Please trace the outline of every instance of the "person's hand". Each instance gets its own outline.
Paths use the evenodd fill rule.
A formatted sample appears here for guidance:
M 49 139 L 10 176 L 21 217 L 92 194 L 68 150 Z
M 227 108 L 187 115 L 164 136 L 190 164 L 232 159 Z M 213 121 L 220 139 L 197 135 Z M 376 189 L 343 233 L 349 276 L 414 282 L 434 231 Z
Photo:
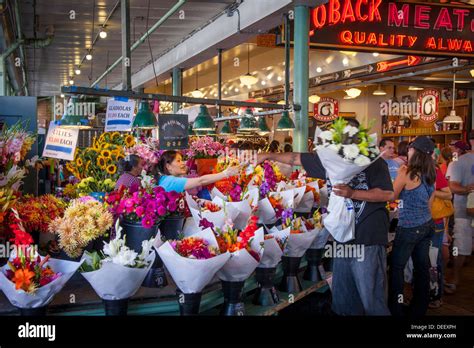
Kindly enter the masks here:
M 469 193 L 474 191 L 474 184 L 471 184 L 467 186 L 468 191 Z
M 352 198 L 353 194 L 354 194 L 354 190 L 347 185 L 345 184 L 339 184 L 333 186 L 333 192 L 338 196 L 340 196 L 346 198 Z
M 266 153 L 258 153 L 257 156 L 257 163 L 256 163 L 257 165 L 263 162 L 268 159 L 268 154 Z
M 223 171 L 224 174 L 226 178 L 227 178 L 238 175 L 240 173 L 241 167 L 242 166 L 231 166 L 229 167 Z

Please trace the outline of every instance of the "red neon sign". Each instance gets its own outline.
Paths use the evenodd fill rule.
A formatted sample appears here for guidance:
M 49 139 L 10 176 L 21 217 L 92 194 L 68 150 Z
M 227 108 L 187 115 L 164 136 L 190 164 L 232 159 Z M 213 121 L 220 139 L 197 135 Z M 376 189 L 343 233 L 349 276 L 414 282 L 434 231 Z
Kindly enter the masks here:
M 398 61 L 390 62 L 385 61 L 377 63 L 377 68 L 376 68 L 378 72 L 383 72 L 389 70 L 394 67 L 407 64 L 405 65 L 412 66 L 417 65 L 421 61 L 421 57 L 412 56 L 408 56 L 406 59 Z

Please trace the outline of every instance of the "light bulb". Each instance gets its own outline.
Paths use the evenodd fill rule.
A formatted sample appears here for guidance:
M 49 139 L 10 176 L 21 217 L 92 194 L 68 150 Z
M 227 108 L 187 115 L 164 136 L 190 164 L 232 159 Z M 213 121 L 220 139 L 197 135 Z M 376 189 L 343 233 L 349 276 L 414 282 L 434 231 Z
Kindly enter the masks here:
M 107 31 L 106 33 L 105 29 L 102 28 L 99 34 L 100 38 L 105 39 L 107 36 Z
M 344 66 L 348 66 L 349 65 L 349 61 L 347 57 L 343 59 L 342 62 Z
M 72 79 L 70 79 L 69 82 L 70 85 L 74 85 L 74 80 Z
M 282 81 L 282 77 L 280 76 L 278 76 L 277 79 L 278 81 Z
M 317 73 L 321 73 L 322 72 L 322 68 L 321 67 L 317 67 L 316 70 Z
M 378 52 L 374 52 L 373 55 L 374 57 L 378 57 L 379 55 L 379 53 Z
M 60 94 L 60 97 L 63 98 L 66 96 L 64 94 Z
M 89 53 L 86 55 L 86 59 L 90 61 L 91 59 L 92 61 L 92 55 L 93 54 Z
M 81 71 L 78 67 L 75 71 L 76 76 L 77 75 L 80 75 L 81 73 Z

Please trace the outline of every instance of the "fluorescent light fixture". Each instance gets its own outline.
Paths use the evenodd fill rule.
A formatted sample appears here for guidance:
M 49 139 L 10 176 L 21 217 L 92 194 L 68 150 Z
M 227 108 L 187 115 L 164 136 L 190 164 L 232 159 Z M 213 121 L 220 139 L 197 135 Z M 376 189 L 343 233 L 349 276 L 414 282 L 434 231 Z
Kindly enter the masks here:
M 413 91 L 419 91 L 424 89 L 423 87 L 411 86 L 409 86 L 408 90 Z
M 345 91 L 348 96 L 352 98 L 354 98 L 358 97 L 361 93 L 362 91 L 359 89 L 355 88 L 351 88 L 347 90 L 345 90 Z

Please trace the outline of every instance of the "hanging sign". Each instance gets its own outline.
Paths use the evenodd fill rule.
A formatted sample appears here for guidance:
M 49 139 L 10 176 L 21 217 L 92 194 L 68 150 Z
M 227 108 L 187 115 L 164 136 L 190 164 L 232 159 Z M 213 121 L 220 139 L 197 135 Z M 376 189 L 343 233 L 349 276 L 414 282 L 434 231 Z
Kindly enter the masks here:
M 328 97 L 322 97 L 319 102 L 314 105 L 314 118 L 319 121 L 325 122 L 329 122 L 334 120 L 339 116 L 339 111 L 338 100 Z
M 437 56 L 474 57 L 474 8 L 469 6 L 414 2 L 371 0 L 330 0 L 326 3 L 318 6 L 311 11 L 310 42 L 312 46 L 322 48 L 329 48 L 341 50 L 380 52 L 398 54 Z
M 432 122 L 436 121 L 438 117 L 439 105 L 440 91 L 433 89 L 428 89 L 420 93 L 418 99 L 418 104 L 419 110 L 418 108 L 419 116 L 420 120 L 426 122 Z
M 160 150 L 169 150 L 184 149 L 188 148 L 188 115 L 178 114 L 160 114 L 158 118 L 159 140 L 159 146 Z
M 130 131 L 132 127 L 132 123 L 134 118 L 135 102 L 134 100 L 129 101 L 125 101 L 113 99 L 109 99 L 107 103 L 106 117 L 105 124 L 105 132 L 114 131 Z
M 45 157 L 67 160 L 71 161 L 74 160 L 74 155 L 77 144 L 78 137 L 79 133 L 79 129 L 72 129 L 59 127 L 52 121 L 49 126 L 48 132 L 45 145 L 42 156 Z

